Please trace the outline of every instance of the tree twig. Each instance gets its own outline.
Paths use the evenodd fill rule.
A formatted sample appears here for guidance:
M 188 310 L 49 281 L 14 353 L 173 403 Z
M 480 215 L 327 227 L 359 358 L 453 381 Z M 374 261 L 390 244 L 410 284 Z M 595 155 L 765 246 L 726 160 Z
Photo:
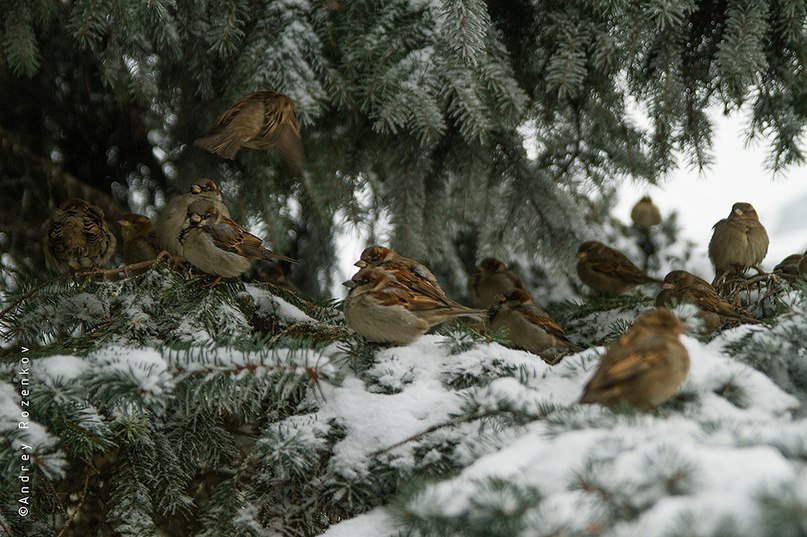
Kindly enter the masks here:
M 69 527 L 72 522 L 81 510 L 86 500 L 90 478 L 96 474 L 91 468 L 85 476 L 82 494 L 74 511 L 67 519 L 64 525 L 59 532 L 56 537 L 62 537 Z

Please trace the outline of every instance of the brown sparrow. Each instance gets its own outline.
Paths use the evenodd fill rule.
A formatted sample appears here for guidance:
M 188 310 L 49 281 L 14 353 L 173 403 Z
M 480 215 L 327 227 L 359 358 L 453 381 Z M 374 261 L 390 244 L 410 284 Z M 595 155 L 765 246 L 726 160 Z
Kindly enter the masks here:
M 648 283 L 661 283 L 661 281 L 648 275 L 635 265 L 622 253 L 596 241 L 587 241 L 580 246 L 577 252 L 577 272 L 582 282 L 597 293 L 612 294 L 621 294 L 638 285 Z
M 417 260 L 399 255 L 391 249 L 379 245 L 375 245 L 364 249 L 359 260 L 354 265 L 361 268 L 379 268 L 392 274 L 397 282 L 410 288 L 415 292 L 430 296 L 437 300 L 458 308 L 465 308 L 461 305 L 448 298 L 446 294 L 431 271 Z
M 415 259 L 405 257 L 398 254 L 390 248 L 379 245 L 375 245 L 367 247 L 363 250 L 358 261 L 354 265 L 360 268 L 371 267 L 379 267 L 394 261 L 399 265 L 404 264 L 410 270 L 419 277 L 427 280 L 436 285 L 438 284 L 437 279 L 429 269 Z
M 631 218 L 634 225 L 637 229 L 648 230 L 652 227 L 661 223 L 661 214 L 659 208 L 654 204 L 649 196 L 644 196 L 636 203 L 631 212 Z
M 673 396 L 689 374 L 690 362 L 688 352 L 677 337 L 687 329 L 669 309 L 657 309 L 640 315 L 627 334 L 620 337 L 607 351 L 594 375 L 587 384 L 581 399 L 581 403 L 597 403 L 608 405 L 623 403 L 642 409 L 653 409 Z
M 163 209 L 158 218 L 156 227 L 159 247 L 174 256 L 181 256 L 178 237 L 187 217 L 188 207 L 196 200 L 203 199 L 214 205 L 219 214 L 229 218 L 231 214 L 223 202 L 221 194 L 213 180 L 200 180 L 200 182 L 193 185 L 186 194 L 173 196 Z
M 719 221 L 713 226 L 714 231 L 708 247 L 709 255 L 715 269 L 715 284 L 726 277 L 730 273 L 742 274 L 752 267 L 761 272 L 757 267 L 763 260 L 767 254 L 769 239 L 765 229 L 760 222 L 753 206 L 747 203 L 738 202 L 733 205 L 732 210 L 728 218 Z
M 675 270 L 666 275 L 661 291 L 656 298 L 656 306 L 669 308 L 676 304 L 685 303 L 693 304 L 701 310 L 698 316 L 704 323 L 705 328 L 709 331 L 714 331 L 729 323 L 743 322 L 755 324 L 759 322 L 721 297 L 709 283 L 691 273 L 681 270 Z
M 784 260 L 774 267 L 773 272 L 795 276 L 799 276 L 799 264 L 803 257 L 800 253 L 787 256 Z
M 362 336 L 373 342 L 398 345 L 407 345 L 434 326 L 452 318 L 466 316 L 481 318 L 487 313 L 483 310 L 474 310 L 435 296 L 421 292 L 396 279 L 395 273 L 378 268 L 367 267 L 360 270 L 349 280 L 343 284 L 350 289 L 344 304 L 344 313 L 348 325 Z
M 300 176 L 303 166 L 303 154 L 296 105 L 292 99 L 285 95 L 269 91 L 261 91 L 246 95 L 218 117 L 208 136 L 195 140 L 195 145 L 228 159 L 234 159 L 241 147 L 259 150 L 277 146 L 293 173 Z
M 159 255 L 160 251 L 157 245 L 157 236 L 156 231 L 150 219 L 144 215 L 134 214 L 129 214 L 117 222 L 121 228 L 121 232 L 123 240 L 123 257 L 126 264 L 133 264 L 154 259 Z
M 186 220 L 178 236 L 178 241 L 181 246 L 181 255 L 195 267 L 206 273 L 222 277 L 237 277 L 244 273 L 255 259 L 282 259 L 297 262 L 287 257 L 270 251 L 263 247 L 261 239 L 243 230 L 238 224 L 219 213 L 215 205 L 208 200 L 201 199 L 193 202 L 188 208 Z
M 492 305 L 488 312 L 491 327 L 495 330 L 504 329 L 514 347 L 528 351 L 539 356 L 550 348 L 564 347 L 575 349 L 579 348 L 566 338 L 563 328 L 538 306 L 533 302 L 529 294 L 524 289 L 512 289 L 507 293 L 499 296 L 496 304 Z
M 105 222 L 103 210 L 80 198 L 70 198 L 61 204 L 51 215 L 44 225 L 44 235 L 43 247 L 47 269 L 62 273 L 88 268 L 101 267 L 107 264 L 115 251 L 117 241 Z
M 468 279 L 467 290 L 476 307 L 487 308 L 497 303 L 499 295 L 505 294 L 514 289 L 520 289 L 526 291 L 525 287 L 516 274 L 512 271 L 500 260 L 489 257 L 482 260 L 476 272 Z

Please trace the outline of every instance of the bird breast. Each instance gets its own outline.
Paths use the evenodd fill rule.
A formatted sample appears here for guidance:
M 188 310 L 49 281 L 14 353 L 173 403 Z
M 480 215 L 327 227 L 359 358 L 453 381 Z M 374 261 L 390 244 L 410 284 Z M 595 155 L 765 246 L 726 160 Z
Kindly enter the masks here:
M 226 251 L 216 247 L 210 237 L 200 228 L 190 229 L 186 234 L 182 250 L 184 258 L 195 267 L 206 273 L 228 278 L 240 276 L 250 267 L 252 261 L 235 253 Z
M 430 325 L 413 314 L 402 306 L 381 306 L 366 294 L 352 294 L 346 299 L 344 313 L 348 325 L 367 339 L 374 342 L 404 345 L 410 343 L 430 329 Z

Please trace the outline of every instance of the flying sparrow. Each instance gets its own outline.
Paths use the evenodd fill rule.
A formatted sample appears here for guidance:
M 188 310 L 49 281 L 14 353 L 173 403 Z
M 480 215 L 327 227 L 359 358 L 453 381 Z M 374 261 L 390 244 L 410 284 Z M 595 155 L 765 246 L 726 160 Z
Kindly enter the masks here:
M 612 294 L 621 294 L 640 284 L 651 283 L 661 283 L 661 281 L 648 275 L 636 266 L 622 253 L 596 241 L 587 241 L 580 246 L 577 252 L 577 272 L 582 282 L 597 293 Z
M 246 95 L 218 117 L 208 136 L 195 140 L 195 145 L 228 159 L 234 159 L 241 147 L 259 150 L 277 146 L 294 175 L 301 175 L 303 164 L 303 154 L 296 105 L 292 99 L 285 95 L 269 91 L 261 91 Z
M 362 336 L 373 342 L 398 345 L 407 345 L 434 326 L 452 318 L 466 316 L 481 318 L 487 313 L 483 310 L 474 310 L 429 294 L 423 293 L 396 279 L 395 273 L 378 268 L 367 267 L 360 270 L 348 281 L 343 284 L 350 289 L 344 305 L 344 313 L 348 325 Z
M 181 255 L 195 267 L 206 273 L 227 278 L 241 276 L 249 267 L 254 259 L 282 259 L 292 262 L 296 261 L 282 255 L 270 251 L 263 247 L 261 239 L 243 230 L 238 224 L 219 213 L 215 205 L 208 200 L 201 199 L 194 202 L 188 207 L 186 219 L 178 236 L 178 241 L 181 246 Z
M 640 315 L 630 330 L 609 348 L 594 375 L 587 384 L 581 399 L 581 403 L 597 403 L 608 405 L 624 403 L 643 409 L 653 409 L 673 396 L 688 375 L 690 364 L 688 352 L 677 336 L 686 331 L 686 327 L 668 309 L 657 309 Z
M 708 331 L 714 331 L 729 323 L 743 322 L 755 324 L 759 322 L 740 309 L 722 298 L 708 282 L 688 272 L 681 270 L 671 271 L 665 278 L 662 288 L 656 299 L 656 306 L 669 308 L 676 304 L 687 303 L 697 306 L 700 310 L 699 317 Z
M 123 239 L 123 256 L 125 264 L 132 264 L 150 260 L 157 258 L 160 251 L 157 245 L 157 238 L 156 231 L 150 219 L 144 215 L 134 214 L 130 214 L 118 221 Z
M 70 198 L 61 204 L 51 215 L 44 225 L 44 235 L 43 248 L 47 268 L 62 273 L 70 271 L 103 266 L 107 264 L 115 251 L 117 241 L 105 222 L 103 210 L 80 198 Z
M 563 328 L 538 306 L 533 302 L 529 294 L 524 289 L 511 289 L 508 293 L 500 295 L 497 299 L 497 303 L 491 306 L 488 313 L 491 327 L 495 330 L 504 329 L 513 346 L 540 356 L 548 349 L 562 347 L 580 349 L 566 338 Z
M 200 182 L 193 185 L 186 194 L 173 196 L 163 209 L 158 218 L 156 228 L 159 247 L 174 256 L 181 256 L 181 246 L 178 241 L 178 237 L 187 217 L 188 207 L 196 200 L 203 199 L 214 205 L 219 214 L 229 218 L 231 214 L 223 202 L 221 194 L 213 180 L 200 180 Z
M 710 258 L 715 269 L 715 284 L 724 279 L 730 273 L 742 274 L 752 267 L 762 272 L 757 266 L 762 262 L 768 251 L 769 239 L 765 229 L 759 220 L 756 212 L 751 204 L 739 202 L 733 205 L 732 210 L 728 218 L 720 220 L 713 227 L 714 231 L 708 249 Z
M 659 208 L 654 204 L 649 196 L 644 196 L 636 203 L 631 212 L 631 218 L 634 225 L 637 229 L 648 230 L 652 227 L 661 223 L 661 214 Z
M 499 295 L 505 294 L 514 289 L 520 289 L 526 292 L 526 288 L 516 274 L 512 271 L 500 260 L 489 257 L 482 260 L 476 272 L 468 279 L 467 290 L 476 307 L 485 308 L 492 306 L 496 303 Z
M 800 253 L 787 256 L 784 260 L 774 267 L 773 272 L 776 273 L 786 274 L 794 276 L 799 276 L 799 264 L 803 257 Z

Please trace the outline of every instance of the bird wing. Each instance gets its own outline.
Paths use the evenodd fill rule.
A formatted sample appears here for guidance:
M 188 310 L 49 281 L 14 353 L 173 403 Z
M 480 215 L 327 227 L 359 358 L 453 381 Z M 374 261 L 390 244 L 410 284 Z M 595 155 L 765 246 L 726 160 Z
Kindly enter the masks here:
M 664 360 L 664 356 L 659 350 L 641 349 L 625 352 L 617 357 L 609 358 L 613 351 L 609 352 L 603 359 L 594 377 L 586 385 L 585 392 L 602 391 L 611 388 L 620 383 L 638 376 L 655 367 Z
M 657 282 L 660 281 L 647 275 L 627 258 L 617 252 L 620 256 L 612 257 L 599 256 L 589 261 L 589 266 L 590 270 L 600 273 L 608 277 L 616 277 L 626 282 L 639 283 Z
M 540 328 L 546 332 L 560 339 L 566 340 L 565 333 L 563 327 L 547 315 L 542 315 L 537 311 L 532 308 L 525 307 L 525 305 L 522 305 L 515 308 L 526 320 Z
M 247 140 L 253 138 L 259 134 L 264 124 L 264 106 L 263 99 L 255 96 L 255 94 L 251 94 L 242 98 L 218 117 L 211 131 L 211 134 L 217 134 L 226 130 L 234 135 L 241 141 Z

